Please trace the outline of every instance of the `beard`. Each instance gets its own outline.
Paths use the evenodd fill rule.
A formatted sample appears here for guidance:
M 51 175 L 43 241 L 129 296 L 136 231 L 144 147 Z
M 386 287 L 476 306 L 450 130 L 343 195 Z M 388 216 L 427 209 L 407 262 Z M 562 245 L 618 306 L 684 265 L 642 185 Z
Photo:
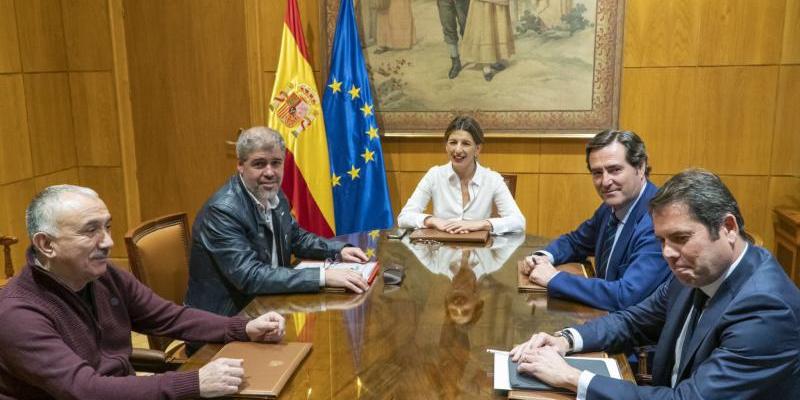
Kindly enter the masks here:
M 271 190 L 257 186 L 252 192 L 255 196 L 259 202 L 266 206 L 270 202 L 274 202 L 280 190 L 280 186 L 276 186 L 276 188 Z

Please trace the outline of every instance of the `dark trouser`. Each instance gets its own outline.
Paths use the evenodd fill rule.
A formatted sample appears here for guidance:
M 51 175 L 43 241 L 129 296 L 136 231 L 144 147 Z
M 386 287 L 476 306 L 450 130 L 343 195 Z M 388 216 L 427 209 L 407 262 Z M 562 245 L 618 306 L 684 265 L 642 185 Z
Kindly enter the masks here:
M 469 0 L 437 0 L 437 4 L 440 21 L 443 31 L 445 43 L 455 45 L 459 42 L 459 36 L 463 37 L 469 5 Z

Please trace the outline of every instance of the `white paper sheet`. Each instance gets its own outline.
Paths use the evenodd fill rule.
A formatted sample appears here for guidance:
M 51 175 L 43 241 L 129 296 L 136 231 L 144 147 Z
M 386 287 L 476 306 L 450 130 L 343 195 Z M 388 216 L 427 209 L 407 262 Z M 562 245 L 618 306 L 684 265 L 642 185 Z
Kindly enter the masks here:
M 494 389 L 499 390 L 511 390 L 509 376 L 508 364 L 509 352 L 489 349 L 488 351 L 494 354 Z

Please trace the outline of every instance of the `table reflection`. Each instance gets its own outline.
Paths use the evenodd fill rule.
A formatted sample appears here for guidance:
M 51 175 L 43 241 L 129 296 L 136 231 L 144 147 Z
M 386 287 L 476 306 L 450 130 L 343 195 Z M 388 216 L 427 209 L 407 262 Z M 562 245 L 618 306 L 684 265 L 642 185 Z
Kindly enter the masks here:
M 388 240 L 374 233 L 340 239 L 372 251 L 383 267 L 404 268 L 407 275 L 400 287 L 384 286 L 380 276 L 365 294 L 331 293 L 259 296 L 242 313 L 254 316 L 274 309 L 287 317 L 287 341 L 313 342 L 313 350 L 281 394 L 281 399 L 428 398 L 461 399 L 484 398 L 504 398 L 504 393 L 492 390 L 492 358 L 486 348 L 506 349 L 528 338 L 534 331 L 552 331 L 604 313 L 575 303 L 547 298 L 544 293 L 520 294 L 516 287 L 516 260 L 547 244 L 544 239 L 532 236 L 516 235 L 494 237 L 491 245 L 484 247 L 414 244 L 407 241 Z M 199 368 L 220 346 L 210 345 L 203 348 L 185 368 Z

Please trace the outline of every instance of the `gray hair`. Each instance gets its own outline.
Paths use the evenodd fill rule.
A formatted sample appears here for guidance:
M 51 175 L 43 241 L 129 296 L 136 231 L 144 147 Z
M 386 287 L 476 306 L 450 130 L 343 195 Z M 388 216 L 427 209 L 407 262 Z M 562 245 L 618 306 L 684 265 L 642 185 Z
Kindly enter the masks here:
M 58 212 L 63 206 L 61 199 L 61 195 L 67 193 L 77 194 L 92 198 L 99 199 L 99 195 L 94 190 L 84 187 L 64 184 L 51 186 L 46 188 L 37 194 L 30 202 L 26 210 L 26 221 L 29 238 L 32 239 L 35 234 L 42 232 L 51 235 L 57 235 L 56 219 Z
M 723 223 L 726 215 L 730 214 L 734 216 L 738 225 L 740 236 L 752 243 L 752 238 L 744 231 L 744 221 L 737 202 L 729 190 L 717 175 L 709 171 L 698 169 L 687 169 L 670 178 L 657 192 L 650 202 L 649 207 L 651 214 L 673 204 L 683 204 L 687 206 L 691 216 L 706 227 L 712 240 L 719 240 L 719 230 Z
M 236 143 L 236 151 L 237 157 L 240 162 L 244 162 L 254 151 L 270 151 L 277 145 L 282 152 L 285 152 L 286 148 L 285 142 L 279 133 L 269 128 L 262 126 L 255 126 L 241 132 Z

